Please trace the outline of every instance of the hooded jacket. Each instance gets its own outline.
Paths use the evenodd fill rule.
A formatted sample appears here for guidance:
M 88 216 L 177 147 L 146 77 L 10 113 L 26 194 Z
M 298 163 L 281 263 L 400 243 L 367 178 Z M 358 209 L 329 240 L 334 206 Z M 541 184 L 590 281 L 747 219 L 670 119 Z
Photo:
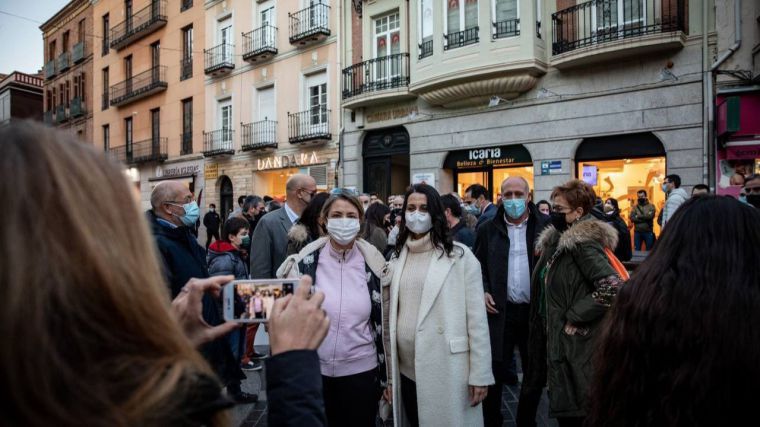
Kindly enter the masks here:
M 551 417 L 576 417 L 585 416 L 586 397 L 593 370 L 591 362 L 598 327 L 620 285 L 620 280 L 604 252 L 605 248 L 612 249 L 618 244 L 618 232 L 609 224 L 595 219 L 589 214 L 561 234 L 551 225 L 540 234 L 536 248 L 541 254 L 533 273 L 531 289 L 530 326 L 527 365 L 524 369 L 525 375 L 523 386 L 531 390 L 540 390 L 546 383 L 549 389 L 550 403 L 549 413 Z M 567 324 L 577 327 L 579 332 L 569 336 L 563 327 Z
M 208 268 L 210 276 L 227 275 L 234 275 L 236 280 L 244 279 L 248 279 L 248 271 L 246 263 L 242 259 L 238 250 L 231 243 L 224 241 L 214 241 L 210 246 L 208 251 L 207 258 Z
M 672 217 L 675 213 L 678 208 L 689 199 L 689 196 L 684 189 L 679 187 L 672 190 L 669 193 L 663 209 L 663 213 L 662 226 L 664 227 L 667 223 Z

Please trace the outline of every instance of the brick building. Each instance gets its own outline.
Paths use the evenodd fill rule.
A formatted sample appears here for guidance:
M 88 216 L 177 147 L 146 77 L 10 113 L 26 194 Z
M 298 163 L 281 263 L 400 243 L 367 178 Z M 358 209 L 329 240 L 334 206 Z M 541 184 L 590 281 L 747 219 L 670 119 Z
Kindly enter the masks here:
M 0 74 L 0 127 L 13 121 L 25 119 L 42 120 L 42 110 L 43 94 L 42 96 L 43 80 L 39 75 L 31 75 L 15 71 L 8 75 Z

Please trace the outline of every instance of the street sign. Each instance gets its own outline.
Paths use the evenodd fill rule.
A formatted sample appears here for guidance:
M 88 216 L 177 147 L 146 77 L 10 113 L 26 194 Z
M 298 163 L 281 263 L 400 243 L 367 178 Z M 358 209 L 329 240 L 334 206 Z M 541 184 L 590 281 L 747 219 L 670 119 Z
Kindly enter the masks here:
M 563 173 L 562 168 L 562 160 L 551 160 L 547 161 L 541 161 L 541 175 L 548 175 L 561 174 Z

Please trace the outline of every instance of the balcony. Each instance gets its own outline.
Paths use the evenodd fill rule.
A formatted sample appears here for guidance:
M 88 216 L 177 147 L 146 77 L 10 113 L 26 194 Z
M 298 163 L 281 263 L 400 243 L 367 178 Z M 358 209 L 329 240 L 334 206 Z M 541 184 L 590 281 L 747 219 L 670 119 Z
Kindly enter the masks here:
M 122 106 L 165 90 L 168 85 L 166 81 L 166 66 L 157 66 L 130 78 L 115 85 L 110 87 L 110 106 Z
M 49 79 L 55 76 L 56 74 L 55 60 L 51 60 L 44 64 L 44 74 L 46 79 Z
M 54 111 L 51 109 L 52 110 L 45 111 L 43 114 L 43 123 L 47 125 L 52 125 L 53 123 L 53 115 Z
M 213 76 L 218 76 L 227 74 L 235 68 L 233 52 L 234 54 L 234 46 L 229 44 L 221 44 L 219 45 L 204 51 L 205 57 L 205 66 L 204 68 L 205 74 Z
M 330 6 L 319 3 L 289 15 L 290 26 L 289 31 L 289 40 L 291 44 L 297 44 L 301 46 L 305 46 L 319 42 L 330 36 L 329 20 Z
M 276 138 L 277 121 L 265 120 L 247 124 L 242 124 L 242 142 L 241 147 L 243 151 L 263 150 L 272 149 L 276 149 L 278 145 Z
M 180 61 L 180 81 L 182 81 L 191 78 L 193 74 L 193 60 L 192 56 L 187 58 L 182 58 Z
M 119 162 L 127 165 L 127 155 L 126 146 L 120 146 L 118 147 L 109 147 L 106 156 L 113 161 Z
M 56 106 L 56 110 L 55 119 L 56 123 L 61 123 L 65 122 L 69 119 L 67 110 L 68 106 L 64 104 L 63 104 Z
M 63 72 L 69 69 L 71 65 L 71 52 L 64 52 L 59 55 L 59 56 L 57 60 L 57 64 L 56 69 L 57 67 L 58 72 Z
M 264 61 L 270 59 L 278 53 L 276 42 L 277 38 L 277 28 L 273 26 L 267 25 L 243 35 L 243 60 L 251 62 Z
M 192 154 L 193 150 L 192 144 L 193 140 L 193 136 L 192 133 L 181 133 L 181 142 L 180 155 L 185 155 Z
M 409 93 L 409 53 L 401 53 L 373 59 L 348 67 L 342 71 L 342 92 L 343 106 L 350 109 L 416 97 Z
M 131 146 L 126 146 L 126 164 L 139 164 L 151 162 L 162 162 L 168 159 L 167 144 L 168 138 L 164 137 L 154 137 L 147 140 L 132 143 Z
M 425 41 L 418 45 L 419 50 L 419 54 L 418 59 L 423 59 L 423 58 L 431 56 L 433 53 L 433 39 Z
M 444 35 L 444 50 L 448 50 L 478 43 L 479 39 L 479 27 L 476 26 L 465 30 Z
M 552 65 L 561 68 L 565 68 L 599 62 L 682 48 L 685 44 L 687 32 L 685 0 L 592 0 L 557 12 L 552 15 L 553 34 L 552 47 Z
M 289 141 L 291 144 L 318 143 L 323 143 L 332 139 L 329 123 L 331 111 L 326 108 L 326 105 L 312 106 L 309 110 L 292 114 L 288 113 L 288 125 Z
M 74 64 L 77 64 L 85 59 L 85 42 L 81 41 L 73 46 L 72 51 L 72 60 Z
M 227 128 L 223 128 L 218 130 L 203 133 L 203 144 L 204 142 L 203 153 L 204 157 L 209 157 L 223 155 L 232 155 L 235 153 L 234 144 L 234 130 Z
M 77 118 L 85 115 L 86 111 L 84 104 L 84 100 L 80 97 L 76 97 L 71 100 L 70 107 L 70 114 L 71 118 Z
M 494 31 L 493 35 L 493 39 L 512 37 L 519 36 L 520 34 L 520 19 L 512 19 L 493 23 Z
M 144 8 L 127 17 L 126 20 L 114 26 L 110 32 L 110 48 L 121 50 L 133 42 L 138 40 L 166 25 L 167 21 L 166 8 L 166 0 L 151 0 L 150 4 Z

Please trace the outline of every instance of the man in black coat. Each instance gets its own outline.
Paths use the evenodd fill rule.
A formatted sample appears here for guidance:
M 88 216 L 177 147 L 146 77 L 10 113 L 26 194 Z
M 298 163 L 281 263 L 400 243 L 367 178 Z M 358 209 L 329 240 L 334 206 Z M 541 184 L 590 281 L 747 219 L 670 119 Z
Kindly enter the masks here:
M 216 207 L 213 203 L 209 205 L 209 211 L 205 215 L 203 219 L 203 224 L 206 228 L 207 239 L 205 247 L 207 252 L 212 240 L 212 236 L 216 241 L 220 240 L 219 232 L 221 223 L 221 219 L 219 215 L 216 211 Z
M 501 184 L 502 202 L 492 220 L 484 223 L 478 228 L 474 252 L 481 264 L 490 335 L 495 385 L 489 387 L 488 395 L 483 403 L 485 426 L 502 426 L 503 420 L 501 412 L 502 390 L 516 345 L 519 349 L 522 364 L 526 367 L 530 293 L 530 278 L 537 259 L 534 250 L 534 245 L 540 233 L 550 222 L 549 217 L 540 213 L 532 202 L 528 182 L 521 177 L 509 177 Z M 535 426 L 535 417 L 542 390 L 522 391 L 516 417 L 518 426 Z
M 206 252 L 198 243 L 190 230 L 199 215 L 197 205 L 192 194 L 186 186 L 178 182 L 166 181 L 156 186 L 151 195 L 152 209 L 146 213 L 161 259 L 162 269 L 173 299 L 181 292 L 184 285 L 192 278 L 209 278 L 206 262 Z M 246 377 L 233 355 L 226 337 L 222 337 L 205 345 L 200 351 L 226 386 L 231 397 L 239 402 L 256 402 L 258 397 L 241 391 L 239 382 Z M 220 302 L 206 293 L 203 299 L 203 318 L 211 327 L 224 323 Z

